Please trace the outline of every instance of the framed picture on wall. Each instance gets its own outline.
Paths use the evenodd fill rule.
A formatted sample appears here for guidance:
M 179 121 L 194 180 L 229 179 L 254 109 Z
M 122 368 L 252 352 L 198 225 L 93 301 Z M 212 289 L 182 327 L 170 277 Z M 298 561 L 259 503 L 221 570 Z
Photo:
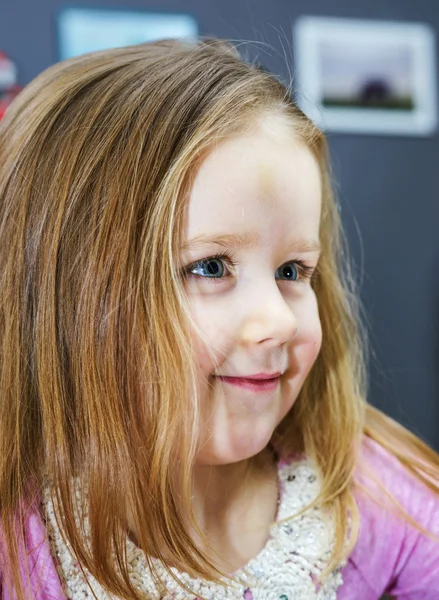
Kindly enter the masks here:
M 359 20 L 303 16 L 293 26 L 297 99 L 301 108 L 318 126 L 328 131 L 372 134 L 411 135 L 428 136 L 436 131 L 437 119 L 435 40 L 433 29 L 425 24 Z
M 196 21 L 190 14 L 164 13 L 120 9 L 109 9 L 74 7 L 66 7 L 59 12 L 57 20 L 58 50 L 58 56 L 59 60 L 94 51 L 115 47 L 127 46 L 168 37 L 195 37 L 198 32 L 198 26 Z

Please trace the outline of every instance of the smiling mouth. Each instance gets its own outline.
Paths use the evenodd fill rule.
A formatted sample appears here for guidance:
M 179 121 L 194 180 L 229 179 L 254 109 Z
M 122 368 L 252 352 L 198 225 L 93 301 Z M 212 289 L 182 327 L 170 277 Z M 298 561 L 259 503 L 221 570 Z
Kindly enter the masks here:
M 279 383 L 279 375 L 271 378 L 258 378 L 256 379 L 252 378 L 236 377 L 218 376 L 217 379 L 234 386 L 256 392 L 269 391 L 274 391 L 278 387 Z

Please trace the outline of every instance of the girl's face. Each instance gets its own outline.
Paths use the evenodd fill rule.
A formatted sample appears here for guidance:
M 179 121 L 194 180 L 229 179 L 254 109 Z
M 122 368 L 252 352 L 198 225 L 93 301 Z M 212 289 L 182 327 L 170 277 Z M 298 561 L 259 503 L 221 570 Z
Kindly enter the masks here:
M 319 254 L 319 226 L 321 207 L 321 185 L 318 165 L 310 151 L 292 136 L 291 130 L 280 116 L 270 116 L 253 132 L 222 143 L 205 159 L 196 175 L 188 206 L 181 257 L 190 312 L 199 330 L 193 332 L 201 377 L 199 383 L 202 403 L 202 423 L 197 465 L 225 465 L 246 459 L 261 451 L 269 442 L 274 430 L 292 406 L 319 352 L 321 344 L 321 328 L 316 297 L 311 284 L 311 276 L 317 265 Z

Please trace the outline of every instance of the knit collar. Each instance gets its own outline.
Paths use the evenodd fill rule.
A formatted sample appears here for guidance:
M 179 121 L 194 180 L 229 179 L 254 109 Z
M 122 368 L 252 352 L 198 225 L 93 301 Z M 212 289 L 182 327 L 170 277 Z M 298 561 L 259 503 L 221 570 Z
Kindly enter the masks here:
M 317 470 L 309 459 L 278 463 L 278 471 L 280 494 L 276 520 L 271 527 L 269 537 L 263 549 L 241 569 L 234 573 L 235 583 L 227 579 L 225 588 L 219 584 L 194 578 L 173 568 L 171 572 L 194 593 L 190 594 L 181 587 L 156 558 L 152 560 L 157 573 L 167 592 L 159 591 L 155 585 L 144 554 L 127 536 L 127 555 L 131 580 L 150 598 L 156 600 L 194 600 L 201 597 L 207 600 L 336 600 L 337 589 L 342 583 L 341 569 L 345 563 L 340 564 L 320 586 L 317 582 L 328 563 L 333 548 L 335 528 L 332 516 L 317 506 L 304 512 L 296 517 L 292 517 L 313 501 L 321 489 Z M 68 597 L 74 600 L 94 598 L 86 579 L 92 587 L 97 600 L 116 600 L 89 573 L 86 578 L 67 543 L 63 540 L 55 518 L 55 510 L 49 486 L 43 492 L 43 509 L 46 519 L 52 553 L 56 560 L 59 573 Z M 88 521 L 86 513 L 83 517 L 87 531 Z M 78 487 L 77 494 L 82 493 Z

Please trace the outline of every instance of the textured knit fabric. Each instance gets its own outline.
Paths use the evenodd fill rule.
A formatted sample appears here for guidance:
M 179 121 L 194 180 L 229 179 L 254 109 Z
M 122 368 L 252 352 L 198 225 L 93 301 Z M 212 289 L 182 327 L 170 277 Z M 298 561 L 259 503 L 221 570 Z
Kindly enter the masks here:
M 439 600 L 439 544 L 387 510 L 363 492 L 358 491 L 357 496 L 361 517 L 361 523 L 358 541 L 342 572 L 343 582 L 337 593 L 337 600 L 378 600 L 385 593 L 391 594 L 399 600 Z M 430 532 L 439 536 L 439 501 L 425 486 L 408 475 L 395 459 L 374 442 L 366 441 L 363 448 L 363 459 L 379 475 L 380 481 L 390 493 L 394 495 L 411 516 Z M 26 524 L 26 545 L 30 560 L 32 594 L 28 597 L 38 600 L 67 600 L 48 543 L 46 529 L 39 513 L 35 510 L 29 512 Z M 15 596 L 3 590 L 3 600 L 13 600 Z M 373 490 L 368 479 L 368 489 L 373 493 L 379 493 L 378 488 Z M 385 496 L 381 494 L 381 503 L 385 502 Z
M 333 550 L 335 524 L 330 512 L 319 507 L 307 508 L 316 498 L 320 490 L 318 472 L 313 462 L 302 456 L 294 460 L 278 460 L 279 501 L 275 520 L 271 527 L 264 547 L 242 568 L 233 573 L 235 583 L 223 579 L 225 585 L 193 577 L 174 568 L 172 572 L 191 592 L 186 590 L 174 580 L 161 561 L 156 558 L 151 559 L 157 574 L 166 592 L 160 592 L 153 578 L 144 552 L 127 537 L 126 542 L 126 557 L 130 581 L 150 600 L 265 600 L 291 600 L 305 598 L 309 600 L 336 600 L 336 593 L 342 582 L 341 567 L 333 570 L 322 584 L 318 583 L 327 565 Z M 42 507 L 49 536 L 52 555 L 57 557 L 58 571 L 68 596 L 72 600 L 109 600 L 109 594 L 89 572 L 85 575 L 69 545 L 65 542 L 56 517 L 55 501 L 52 497 L 51 488 L 48 484 L 41 495 Z M 82 507 L 76 512 L 76 519 L 79 527 L 83 526 L 85 542 L 90 544 L 86 488 L 76 479 L 75 494 Z

